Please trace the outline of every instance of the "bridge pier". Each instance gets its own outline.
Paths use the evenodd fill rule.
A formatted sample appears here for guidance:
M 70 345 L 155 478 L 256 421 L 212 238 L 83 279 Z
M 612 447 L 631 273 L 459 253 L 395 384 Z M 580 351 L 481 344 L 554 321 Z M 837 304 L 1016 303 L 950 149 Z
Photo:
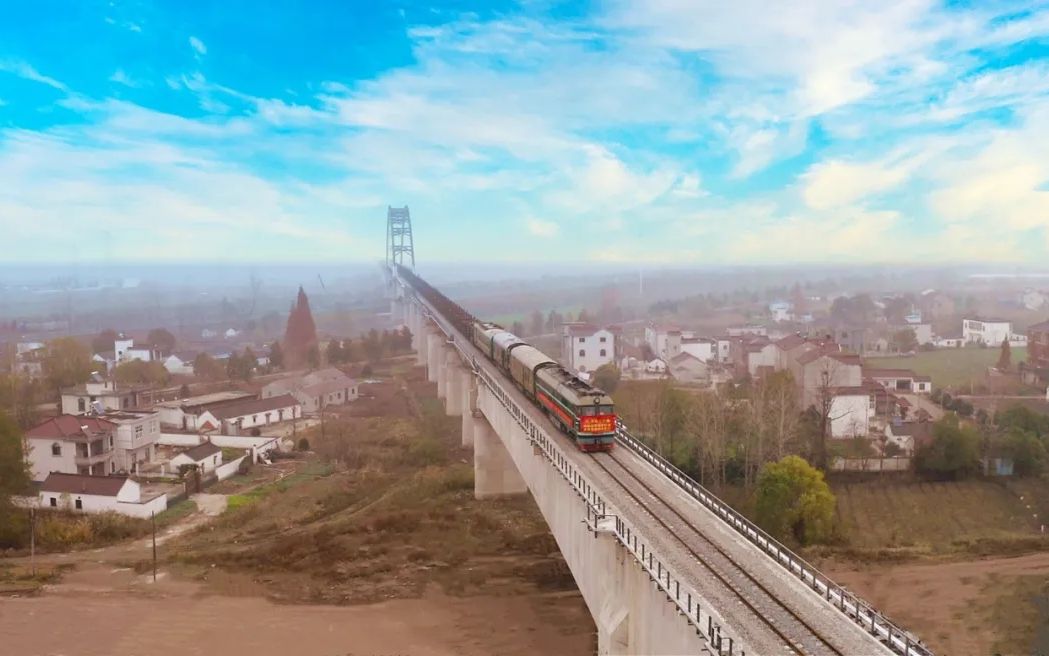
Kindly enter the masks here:
M 513 460 L 488 420 L 484 416 L 474 417 L 474 450 L 475 498 L 481 499 L 527 492 L 527 485 L 518 472 Z
M 461 373 L 461 383 L 462 394 L 461 398 L 462 432 L 462 447 L 473 447 L 474 441 L 474 416 L 477 409 L 477 389 L 476 378 L 472 372 L 464 368 Z
M 427 347 L 426 351 L 427 359 L 426 363 L 427 371 L 427 380 L 432 383 L 438 382 L 439 366 L 439 361 L 444 357 L 441 348 L 444 341 L 443 336 L 435 329 L 430 326 L 427 330 Z
M 445 386 L 445 411 L 448 416 L 461 416 L 463 412 L 463 368 L 460 363 L 457 351 L 453 347 L 448 347 L 444 372 Z

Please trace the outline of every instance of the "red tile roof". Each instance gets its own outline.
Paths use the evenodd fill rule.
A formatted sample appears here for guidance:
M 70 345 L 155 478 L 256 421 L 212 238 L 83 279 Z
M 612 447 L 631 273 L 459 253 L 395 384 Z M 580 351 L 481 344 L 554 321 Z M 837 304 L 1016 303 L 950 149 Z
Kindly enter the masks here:
M 110 432 L 116 427 L 114 423 L 98 417 L 63 414 L 45 421 L 29 429 L 26 433 L 26 437 L 51 438 L 63 439 L 68 438 L 88 437 L 102 433 Z

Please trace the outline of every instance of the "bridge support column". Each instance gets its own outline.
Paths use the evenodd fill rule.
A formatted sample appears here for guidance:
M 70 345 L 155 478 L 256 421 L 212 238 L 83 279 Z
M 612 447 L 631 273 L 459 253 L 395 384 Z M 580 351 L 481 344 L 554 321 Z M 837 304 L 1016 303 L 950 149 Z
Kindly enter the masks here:
M 439 399 L 446 399 L 447 393 L 447 376 L 448 360 L 452 347 L 447 345 L 442 335 L 441 345 L 440 345 L 437 358 L 437 395 Z
M 448 416 L 460 416 L 463 411 L 463 375 L 463 368 L 460 363 L 458 352 L 453 348 L 449 347 L 444 372 L 446 397 L 445 398 L 445 411 Z
M 475 498 L 480 499 L 523 493 L 528 489 L 510 455 L 488 421 L 482 416 L 474 418 L 474 454 Z
M 461 385 L 462 393 L 461 398 L 462 404 L 461 408 L 462 420 L 462 446 L 465 448 L 474 446 L 474 414 L 477 409 L 477 396 L 476 379 L 472 372 L 464 368 L 461 373 Z
M 442 357 L 441 346 L 443 342 L 443 337 L 433 328 L 427 328 L 427 381 L 435 383 L 438 381 L 439 367 L 439 361 Z

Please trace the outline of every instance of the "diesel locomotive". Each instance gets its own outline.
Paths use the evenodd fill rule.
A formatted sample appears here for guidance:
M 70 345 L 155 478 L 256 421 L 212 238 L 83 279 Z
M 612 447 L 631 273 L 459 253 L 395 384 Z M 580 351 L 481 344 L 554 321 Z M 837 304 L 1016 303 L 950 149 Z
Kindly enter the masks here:
M 613 448 L 617 424 L 613 400 L 609 395 L 583 381 L 537 349 L 515 335 L 494 324 L 474 320 L 470 330 L 471 341 L 486 357 L 511 378 L 515 385 L 573 440 L 582 451 L 608 451 Z

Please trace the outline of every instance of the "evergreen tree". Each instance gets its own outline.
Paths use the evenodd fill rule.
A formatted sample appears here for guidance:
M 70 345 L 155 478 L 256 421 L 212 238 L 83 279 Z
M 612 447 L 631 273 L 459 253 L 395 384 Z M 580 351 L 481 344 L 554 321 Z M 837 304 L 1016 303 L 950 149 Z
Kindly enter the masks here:
M 1011 347 L 1008 338 L 1004 338 L 1002 343 L 1000 355 L 997 364 L 997 368 L 1001 371 L 1008 371 L 1011 366 Z
M 301 367 L 307 364 L 314 366 L 319 366 L 319 352 L 316 328 L 307 296 L 300 285 L 296 302 L 292 307 L 289 316 L 283 341 L 284 361 L 286 368 L 292 369 Z M 315 357 L 311 358 L 311 353 L 315 350 Z
M 276 368 L 283 368 L 284 360 L 283 350 L 279 341 L 276 341 L 271 344 L 269 359 L 271 365 Z

